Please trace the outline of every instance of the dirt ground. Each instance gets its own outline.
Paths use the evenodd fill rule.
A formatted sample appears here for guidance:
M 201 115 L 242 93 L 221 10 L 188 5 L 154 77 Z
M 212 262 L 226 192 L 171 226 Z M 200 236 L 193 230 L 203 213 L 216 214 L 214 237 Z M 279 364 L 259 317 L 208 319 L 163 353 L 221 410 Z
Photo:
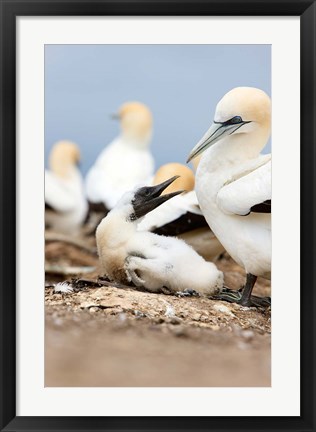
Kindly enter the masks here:
M 185 386 L 200 387 L 223 386 L 254 387 L 271 386 L 270 348 L 271 336 L 271 320 L 270 309 L 247 308 L 235 304 L 199 297 L 182 297 L 138 291 L 130 287 L 100 286 L 95 283 L 91 286 L 75 283 L 73 292 L 66 294 L 54 293 L 54 285 L 58 282 L 80 278 L 94 282 L 101 273 L 99 266 L 93 236 L 80 240 L 83 248 L 66 243 L 64 238 L 47 232 L 46 255 L 45 308 L 46 322 L 45 353 L 45 385 L 62 387 L 85 386 L 102 387 L 111 386 L 153 386 L 172 387 Z M 231 288 L 239 289 L 244 282 L 244 271 L 225 254 L 216 264 L 225 273 L 225 284 Z M 259 278 L 255 287 L 255 294 L 262 296 L 270 295 L 270 282 Z

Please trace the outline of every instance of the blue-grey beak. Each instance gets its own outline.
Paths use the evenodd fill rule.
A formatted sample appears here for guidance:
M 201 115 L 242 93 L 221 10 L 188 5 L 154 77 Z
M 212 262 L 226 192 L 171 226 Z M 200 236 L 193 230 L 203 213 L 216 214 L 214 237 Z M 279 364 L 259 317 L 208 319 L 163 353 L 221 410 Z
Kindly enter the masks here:
M 110 116 L 111 119 L 114 120 L 119 120 L 120 118 L 120 114 L 118 113 L 112 113 Z
M 187 160 L 187 163 L 205 151 L 209 147 L 225 137 L 232 134 L 238 130 L 242 126 L 245 124 L 250 123 L 250 121 L 242 121 L 240 117 L 237 118 L 241 120 L 236 121 L 237 117 L 225 122 L 214 122 L 212 125 L 192 150 Z M 236 120 L 234 122 L 231 120 Z

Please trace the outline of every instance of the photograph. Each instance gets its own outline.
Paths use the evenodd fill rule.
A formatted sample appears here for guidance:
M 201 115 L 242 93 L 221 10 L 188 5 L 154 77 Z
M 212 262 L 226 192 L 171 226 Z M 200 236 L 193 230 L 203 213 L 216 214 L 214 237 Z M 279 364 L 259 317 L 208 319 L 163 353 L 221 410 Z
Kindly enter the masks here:
M 273 96 L 271 92 L 271 44 L 45 44 L 44 51 L 45 212 L 45 387 L 271 387 L 271 266 L 272 244 L 271 217 L 271 159 L 272 155 L 271 116 Z
M 117 0 L 30 1 L 0 0 L 0 77 L 1 123 L 0 238 L 0 330 L 1 338 L 0 431 L 211 431 L 315 431 L 315 314 L 314 275 L 315 113 L 316 0 L 274 2 L 269 0 L 184 2 L 159 0 L 140 2 Z

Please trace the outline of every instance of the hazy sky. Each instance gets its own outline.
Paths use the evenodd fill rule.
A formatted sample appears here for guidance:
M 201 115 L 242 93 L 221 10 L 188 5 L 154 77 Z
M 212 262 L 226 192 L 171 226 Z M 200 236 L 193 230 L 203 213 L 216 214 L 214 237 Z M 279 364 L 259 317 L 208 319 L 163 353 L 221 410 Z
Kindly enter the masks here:
M 117 112 L 120 105 L 127 101 L 138 100 L 148 105 L 153 112 L 154 122 L 154 133 L 151 147 L 156 163 L 156 168 L 165 163 L 173 161 L 184 163 L 190 151 L 211 124 L 216 104 L 225 93 L 236 86 L 252 86 L 260 88 L 271 95 L 271 45 L 45 45 L 45 154 L 46 158 L 53 144 L 60 139 L 69 139 L 80 145 L 82 156 L 81 169 L 85 174 L 102 149 L 119 134 L 119 124 L 110 118 L 111 114 Z M 270 144 L 264 150 L 270 151 Z

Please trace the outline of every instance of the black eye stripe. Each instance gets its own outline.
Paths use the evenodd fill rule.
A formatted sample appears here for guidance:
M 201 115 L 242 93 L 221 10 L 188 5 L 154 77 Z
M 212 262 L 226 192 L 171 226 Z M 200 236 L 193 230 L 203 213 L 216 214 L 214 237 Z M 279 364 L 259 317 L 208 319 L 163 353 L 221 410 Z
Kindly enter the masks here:
M 221 124 L 223 126 L 236 125 L 244 122 L 240 116 L 234 116 L 234 117 L 224 122 L 218 122 L 214 121 L 215 124 Z

